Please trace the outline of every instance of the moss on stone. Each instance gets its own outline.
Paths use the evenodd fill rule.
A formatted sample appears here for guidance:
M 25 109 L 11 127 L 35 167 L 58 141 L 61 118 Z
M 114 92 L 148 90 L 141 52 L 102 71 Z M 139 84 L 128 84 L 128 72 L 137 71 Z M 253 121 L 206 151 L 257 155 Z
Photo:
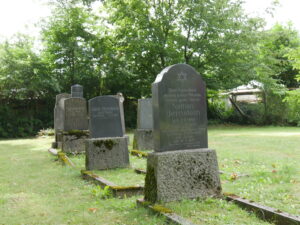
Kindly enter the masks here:
M 85 130 L 69 130 L 71 131 L 66 131 L 62 134 L 67 135 L 72 135 L 77 137 L 77 139 L 81 138 L 82 137 L 87 137 L 89 134 L 89 132 Z
M 137 150 L 131 150 L 130 152 L 132 153 L 130 154 L 136 156 L 146 158 L 148 157 L 148 153 Z
M 155 212 L 164 213 L 173 213 L 172 210 L 161 205 L 156 204 L 152 206 L 153 210 L 157 211 Z
M 145 179 L 145 188 L 144 192 L 145 196 L 145 200 L 153 203 L 156 202 L 157 198 L 157 187 L 155 173 L 154 167 L 148 166 L 147 169 L 147 173 Z
M 93 141 L 94 146 L 101 148 L 103 145 L 106 149 L 111 150 L 112 150 L 112 149 L 117 143 L 117 142 L 111 139 L 106 139 L 108 140 L 97 140 Z
M 117 191 L 120 190 L 131 190 L 140 189 L 143 187 L 139 186 L 110 186 L 112 189 Z

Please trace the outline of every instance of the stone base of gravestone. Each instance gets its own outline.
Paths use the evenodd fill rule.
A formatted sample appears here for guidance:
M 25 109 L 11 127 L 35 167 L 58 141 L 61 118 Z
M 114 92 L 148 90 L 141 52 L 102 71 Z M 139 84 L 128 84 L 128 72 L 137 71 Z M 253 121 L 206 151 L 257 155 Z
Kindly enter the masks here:
M 85 151 L 86 155 L 86 170 L 101 170 L 117 168 L 124 168 L 129 166 L 129 158 L 128 145 L 128 141 L 126 137 L 112 137 L 110 138 L 101 138 L 87 139 L 85 143 L 86 145 Z
M 56 142 L 52 142 L 51 144 L 51 148 L 56 149 L 58 148 L 58 143 Z
M 152 202 L 169 202 L 184 199 L 203 198 L 211 196 L 220 196 L 222 190 L 219 176 L 219 172 L 216 153 L 214 150 L 208 149 L 194 149 L 192 150 L 180 150 L 157 153 L 157 152 L 149 154 L 147 160 L 147 172 L 145 182 L 145 200 Z
M 64 131 L 59 130 L 55 130 L 55 140 L 57 148 L 60 149 L 62 148 L 63 132 Z
M 153 133 L 151 129 L 139 129 L 135 130 L 134 134 L 133 149 L 142 150 L 151 150 L 154 148 L 153 137 Z
M 75 154 L 84 153 L 85 149 L 85 141 L 89 136 L 88 131 L 74 130 L 73 131 L 65 132 L 62 133 L 62 137 L 61 148 L 64 153 L 70 153 Z M 60 143 L 61 142 L 58 142 L 58 148 Z

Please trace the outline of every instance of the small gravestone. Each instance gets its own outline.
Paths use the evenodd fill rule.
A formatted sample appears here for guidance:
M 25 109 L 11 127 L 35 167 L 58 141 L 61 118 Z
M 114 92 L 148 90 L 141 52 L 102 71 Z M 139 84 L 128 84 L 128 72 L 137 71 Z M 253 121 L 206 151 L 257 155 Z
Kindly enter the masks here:
M 71 97 L 71 95 L 66 93 L 64 93 L 56 95 L 56 100 L 54 110 L 54 121 L 55 139 L 55 144 L 52 145 L 59 148 L 61 148 L 62 137 L 61 136 L 61 132 L 63 129 L 63 109 L 59 106 L 61 106 L 60 102 L 63 101 L 63 100 Z
M 85 140 L 88 136 L 88 121 L 87 108 L 86 99 L 77 97 L 72 97 L 63 100 L 63 102 L 61 102 L 63 110 L 63 124 L 62 147 L 62 151 L 66 153 L 71 153 L 75 154 L 84 152 L 85 148 Z
M 71 87 L 71 95 L 72 97 L 83 98 L 83 86 L 79 85 L 80 84 L 76 84 L 72 86 Z
M 87 106 L 86 100 L 83 98 L 73 98 L 73 97 L 64 100 L 64 116 L 63 129 L 64 131 L 77 130 L 87 130 L 88 128 Z
M 153 149 L 153 134 L 152 132 L 153 128 L 153 124 L 152 103 L 152 99 L 148 98 L 149 99 L 140 99 L 138 100 L 137 121 L 137 128 L 135 131 L 134 136 L 133 147 L 134 149 L 143 150 L 149 150 Z
M 100 170 L 125 167 L 129 166 L 129 158 L 127 142 L 127 137 L 123 135 L 125 134 L 123 104 L 117 96 L 100 96 L 89 100 L 89 119 L 90 139 L 86 139 L 86 170 Z
M 117 97 L 111 96 L 99 96 L 89 100 L 89 112 L 90 122 L 89 126 L 91 138 L 110 137 L 123 137 L 125 133 L 124 120 L 124 114 L 122 110 L 121 103 Z
M 161 201 L 166 202 L 184 199 L 185 198 L 193 198 L 213 196 L 219 196 L 221 193 L 221 187 L 216 152 L 207 148 L 207 117 L 206 94 L 206 86 L 200 75 L 196 72 L 194 68 L 185 64 L 176 64 L 165 69 L 157 76 L 155 81 L 152 85 L 153 117 L 154 153 L 149 154 L 147 160 L 147 173 L 145 181 L 145 200 L 152 202 Z

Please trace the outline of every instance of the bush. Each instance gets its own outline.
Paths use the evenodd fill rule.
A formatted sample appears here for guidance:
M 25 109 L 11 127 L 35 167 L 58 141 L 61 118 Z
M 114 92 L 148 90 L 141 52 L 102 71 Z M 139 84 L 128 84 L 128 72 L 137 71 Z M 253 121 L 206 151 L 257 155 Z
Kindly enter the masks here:
M 284 97 L 284 102 L 286 102 L 288 110 L 287 117 L 288 122 L 294 125 L 300 126 L 300 91 L 299 89 L 297 90 L 287 92 L 287 94 L 285 98 Z

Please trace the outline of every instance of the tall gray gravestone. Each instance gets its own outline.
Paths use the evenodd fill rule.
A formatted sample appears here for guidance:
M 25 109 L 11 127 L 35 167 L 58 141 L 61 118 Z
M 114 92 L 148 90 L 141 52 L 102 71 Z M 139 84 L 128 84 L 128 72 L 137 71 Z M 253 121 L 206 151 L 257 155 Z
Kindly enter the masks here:
M 71 97 L 71 95 L 66 93 L 62 93 L 57 95 L 56 96 L 56 100 L 54 110 L 54 125 L 55 137 L 55 141 L 52 145 L 52 146 L 58 148 L 56 147 L 61 148 L 62 137 L 61 135 L 63 128 L 63 113 L 64 115 L 63 109 L 61 106 L 60 102 L 64 101 L 63 100 Z
M 63 120 L 64 120 L 63 124 L 64 124 L 63 130 L 65 131 L 76 130 L 87 130 L 88 128 L 88 120 L 86 100 L 82 98 L 72 98 L 74 97 L 66 99 L 63 101 L 64 112 L 64 116 Z
M 133 148 L 139 150 L 149 150 L 153 149 L 153 131 L 152 133 L 153 127 L 153 120 L 152 105 L 152 101 L 151 97 L 146 99 L 140 99 L 138 100 L 137 119 L 137 128 L 135 131 L 134 135 Z
M 152 85 L 153 115 L 154 153 L 149 154 L 147 160 L 147 173 L 145 181 L 145 200 L 153 202 L 160 201 L 166 202 L 178 200 L 186 198 L 192 198 L 212 196 L 219 196 L 221 193 L 221 187 L 216 152 L 208 148 L 207 139 L 207 117 L 206 94 L 206 86 L 200 75 L 196 72 L 194 68 L 186 64 L 177 64 L 166 68 L 157 76 L 155 81 Z
M 71 86 L 71 96 L 74 97 L 83 98 L 83 86 L 82 86 L 78 84 L 74 84 L 76 85 Z
M 124 120 L 124 113 L 121 106 L 122 103 L 119 100 L 119 98 L 112 96 L 99 96 L 89 100 L 89 115 L 91 122 L 89 125 L 90 134 L 91 138 L 110 137 L 123 137 L 125 133 Z
M 62 136 L 61 148 L 63 152 L 75 154 L 84 152 L 85 148 L 85 140 L 88 136 L 88 123 L 87 104 L 85 99 L 80 97 L 72 97 L 63 99 L 59 102 L 59 106 L 62 111 L 62 132 L 61 136 Z
M 124 114 L 122 104 L 123 104 L 117 96 L 100 96 L 89 100 L 89 119 L 90 139 L 86 139 L 86 146 L 85 150 L 86 154 L 86 170 L 100 170 L 125 167 L 129 166 L 129 156 L 127 142 L 127 137 L 125 137 Z

